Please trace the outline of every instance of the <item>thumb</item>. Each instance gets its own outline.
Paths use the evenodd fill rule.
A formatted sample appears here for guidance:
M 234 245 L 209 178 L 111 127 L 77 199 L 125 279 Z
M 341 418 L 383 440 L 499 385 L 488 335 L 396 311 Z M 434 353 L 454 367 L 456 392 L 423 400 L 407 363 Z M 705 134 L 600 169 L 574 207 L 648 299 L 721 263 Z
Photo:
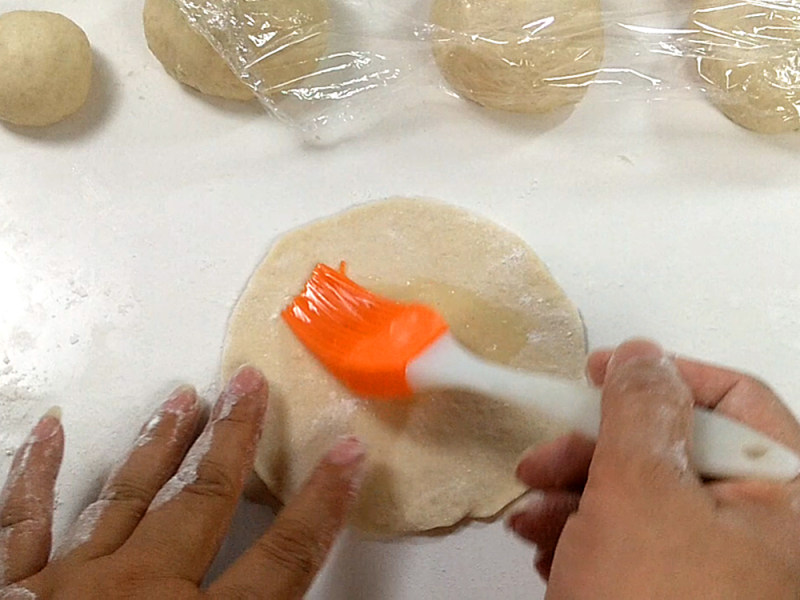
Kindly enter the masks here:
M 622 344 L 610 359 L 603 389 L 601 426 L 588 481 L 610 478 L 619 481 L 628 489 L 653 490 L 678 484 L 688 472 L 693 419 L 693 401 L 690 391 L 680 376 L 672 360 L 666 356 L 660 347 L 648 341 L 635 340 Z

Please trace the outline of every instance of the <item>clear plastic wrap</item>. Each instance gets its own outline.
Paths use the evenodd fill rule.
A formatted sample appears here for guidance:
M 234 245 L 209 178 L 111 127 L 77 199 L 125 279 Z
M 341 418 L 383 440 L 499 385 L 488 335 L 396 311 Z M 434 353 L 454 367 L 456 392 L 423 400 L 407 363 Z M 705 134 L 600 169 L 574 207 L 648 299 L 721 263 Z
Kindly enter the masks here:
M 301 128 L 310 140 L 338 136 L 343 129 L 369 125 L 392 111 L 413 109 L 426 102 L 457 95 L 493 109 L 538 113 L 558 110 L 582 101 L 587 92 L 598 98 L 614 100 L 630 98 L 659 99 L 700 90 L 733 121 L 755 131 L 778 132 L 800 129 L 800 0 L 738 0 L 651 1 L 645 5 L 621 0 L 602 3 L 598 0 L 226 0 L 174 0 L 195 29 L 202 34 L 271 112 L 281 119 Z

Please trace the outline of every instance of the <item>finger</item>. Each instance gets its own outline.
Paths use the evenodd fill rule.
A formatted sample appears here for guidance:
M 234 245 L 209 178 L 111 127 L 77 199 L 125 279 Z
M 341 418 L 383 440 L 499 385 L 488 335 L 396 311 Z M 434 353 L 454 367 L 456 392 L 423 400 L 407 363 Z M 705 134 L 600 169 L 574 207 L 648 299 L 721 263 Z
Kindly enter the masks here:
M 743 506 L 752 507 L 766 507 L 772 515 L 785 514 L 785 505 L 791 505 L 793 500 L 796 502 L 796 493 L 791 486 L 786 486 L 769 481 L 757 480 L 728 480 L 724 481 L 712 481 L 706 485 L 706 489 L 720 507 L 732 506 L 740 510 Z
M 674 361 L 679 373 L 691 390 L 695 403 L 712 408 L 725 398 L 732 389 L 743 381 L 751 378 L 741 373 L 705 363 L 681 357 L 675 357 Z M 598 385 L 602 385 L 606 375 L 608 364 L 613 354 L 611 350 L 603 349 L 592 353 L 587 360 L 587 373 L 592 382 Z
M 733 371 L 689 360 L 679 359 L 678 367 L 683 377 L 695 392 L 696 402 L 714 409 L 763 432 L 793 449 L 800 450 L 800 427 L 795 417 L 770 388 L 753 377 Z
M 537 545 L 537 551 L 533 565 L 543 578 L 548 581 L 556 548 L 562 532 L 568 519 L 578 508 L 580 501 L 580 494 L 576 493 L 556 491 L 544 493 L 530 502 L 521 510 L 512 514 L 508 521 L 509 526 L 517 535 Z
M 762 431 L 795 450 L 800 450 L 800 428 L 794 415 L 766 385 L 751 376 L 724 368 L 685 358 L 676 358 L 675 363 L 681 377 L 690 388 L 695 403 L 718 410 L 731 417 Z M 612 352 L 604 349 L 591 354 L 587 361 L 587 374 L 592 382 L 602 386 Z
M 155 569 L 162 573 L 196 582 L 200 581 L 214 557 L 228 528 L 247 475 L 251 470 L 267 404 L 268 387 L 262 375 L 253 367 L 243 367 L 233 377 L 215 405 L 208 424 L 187 454 L 177 472 L 156 495 L 148 511 L 122 550 L 149 554 Z
M 691 394 L 679 375 L 673 363 L 656 344 L 645 341 L 631 341 L 620 346 L 609 361 L 603 389 L 601 427 L 589 475 L 589 485 L 593 478 L 598 482 L 621 481 L 624 489 L 654 490 L 677 483 L 683 479 L 689 468 L 689 452 L 693 419 Z
M 577 510 L 580 500 L 580 494 L 571 492 L 554 491 L 545 493 L 528 502 L 525 507 L 511 515 L 508 520 L 508 525 L 517 535 L 538 546 L 540 552 L 554 549 L 569 516 Z
M 534 565 L 536 570 L 545 581 L 548 581 L 552 570 L 552 566 L 555 554 L 555 547 L 552 548 L 545 551 L 538 549 Z
M 590 354 L 587 359 L 586 369 L 586 373 L 591 383 L 597 386 L 602 386 L 604 382 L 608 362 L 613 354 L 613 350 L 601 349 Z
M 278 516 L 274 525 L 258 542 L 208 589 L 212 597 L 249 597 L 298 599 L 302 598 L 325 559 L 344 522 L 358 491 L 363 473 L 364 447 L 356 438 L 349 438 L 340 442 L 327 454 L 303 488 Z
M 121 466 L 114 470 L 102 489 L 98 499 L 84 510 L 70 530 L 57 554 L 59 558 L 78 561 L 87 561 L 97 557 L 111 554 L 124 543 L 135 529 L 157 492 L 175 472 L 193 439 L 202 416 L 202 405 L 192 387 L 182 387 L 177 389 L 142 428 L 132 450 Z
M 63 455 L 64 435 L 60 420 L 61 411 L 55 407 L 46 413 L 34 428 L 28 438 L 15 455 L 7 481 L 0 495 L 0 587 L 30 577 L 46 566 L 50 552 L 55 483 Z
M 544 490 L 556 488 L 566 488 L 573 489 L 580 488 L 585 484 L 594 449 L 594 442 L 578 433 L 572 433 L 528 451 L 522 458 L 517 468 L 516 475 L 524 484 L 531 488 Z

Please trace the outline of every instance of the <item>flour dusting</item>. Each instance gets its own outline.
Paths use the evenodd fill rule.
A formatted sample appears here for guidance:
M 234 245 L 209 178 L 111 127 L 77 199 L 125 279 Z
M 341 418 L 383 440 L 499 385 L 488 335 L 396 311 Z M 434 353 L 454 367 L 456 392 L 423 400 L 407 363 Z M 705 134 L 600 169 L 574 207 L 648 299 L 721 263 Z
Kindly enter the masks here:
M 162 410 L 157 410 L 144 426 L 140 434 L 134 443 L 134 448 L 138 448 L 146 445 L 152 441 L 156 430 L 162 422 L 164 414 Z
M 352 416 L 359 407 L 359 401 L 355 398 L 340 394 L 336 391 L 330 391 L 328 395 L 329 403 L 316 415 L 311 424 L 312 430 L 330 430 L 335 427 L 347 424 Z
M 517 301 L 519 305 L 526 308 L 532 306 L 534 302 L 534 298 L 532 294 L 528 293 L 520 295 Z
M 95 531 L 99 520 L 110 505 L 110 501 L 101 499 L 89 505 L 80 515 L 77 520 L 70 528 L 62 544 L 56 553 L 56 557 L 62 557 L 88 542 L 91 538 Z
M 223 420 L 230 416 L 232 410 L 239 398 L 227 391 L 225 391 L 220 395 L 219 402 L 219 413 L 214 418 L 218 421 Z
M 168 414 L 175 416 L 175 421 L 171 429 L 170 436 L 166 443 L 171 444 L 178 442 L 177 432 L 183 429 L 183 425 L 186 420 L 194 415 L 194 411 L 176 411 L 166 410 L 162 407 L 155 412 L 142 429 L 134 444 L 134 449 L 145 446 L 154 440 L 156 431 L 161 425 L 164 420 L 164 416 Z
M 165 414 L 170 414 L 175 415 L 176 419 L 170 432 L 170 437 L 166 440 L 166 444 L 173 445 L 179 442 L 178 435 L 178 431 L 182 430 L 184 422 L 194 414 L 191 412 L 186 412 L 165 410 L 163 406 L 158 408 L 141 430 L 132 447 L 125 455 L 123 459 L 112 468 L 100 493 L 100 499 L 113 500 L 109 495 L 109 487 L 118 478 L 118 474 L 127 463 L 131 456 L 136 450 L 145 446 L 153 442 L 155 438 L 155 433 L 164 421 Z
M 7 500 L 11 489 L 18 485 L 18 481 L 27 470 L 34 442 L 30 438 L 25 443 L 21 450 L 19 461 L 16 465 L 12 465 L 12 469 L 9 473 L 6 483 L 0 495 L 0 507 L 4 506 Z M 27 489 L 21 493 L 28 494 Z
M 0 590 L 0 600 L 37 600 L 37 595 L 26 588 L 16 585 L 11 585 Z
M 508 266 L 516 266 L 520 264 L 526 256 L 526 251 L 524 247 L 520 246 L 514 246 L 507 255 L 504 256 L 501 260 L 502 264 Z
M 154 498 L 148 510 L 155 510 L 171 500 L 176 496 L 188 485 L 195 483 L 197 479 L 199 466 L 211 448 L 213 437 L 213 424 L 207 430 L 203 432 L 187 454 L 179 470 L 162 488 Z
M 213 382 L 202 389 L 198 391 L 198 397 L 207 399 L 216 398 L 220 395 L 220 386 L 217 382 Z

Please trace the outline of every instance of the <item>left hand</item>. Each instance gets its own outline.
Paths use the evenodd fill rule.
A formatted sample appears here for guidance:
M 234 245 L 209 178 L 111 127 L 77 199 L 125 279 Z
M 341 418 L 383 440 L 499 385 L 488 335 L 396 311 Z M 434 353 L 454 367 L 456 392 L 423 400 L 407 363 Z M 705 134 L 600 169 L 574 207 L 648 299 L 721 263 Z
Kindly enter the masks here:
M 64 448 L 64 433 L 57 416 L 45 415 L 16 455 L 0 501 L 0 600 L 51 599 L 84 600 L 118 598 L 149 600 L 156 598 L 183 600 L 199 598 L 301 598 L 319 570 L 357 494 L 363 468 L 364 448 L 354 437 L 341 441 L 324 457 L 303 489 L 280 513 L 273 527 L 206 591 L 198 587 L 217 552 L 230 523 L 245 480 L 251 470 L 267 404 L 267 384 L 259 372 L 246 366 L 235 375 L 215 405 L 204 428 L 203 407 L 192 388 L 179 388 L 143 428 L 129 456 L 109 477 L 98 500 L 85 509 L 52 560 L 50 555 L 54 486 Z

